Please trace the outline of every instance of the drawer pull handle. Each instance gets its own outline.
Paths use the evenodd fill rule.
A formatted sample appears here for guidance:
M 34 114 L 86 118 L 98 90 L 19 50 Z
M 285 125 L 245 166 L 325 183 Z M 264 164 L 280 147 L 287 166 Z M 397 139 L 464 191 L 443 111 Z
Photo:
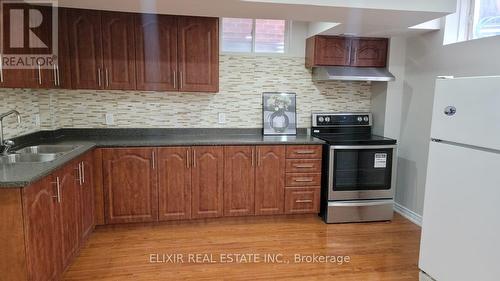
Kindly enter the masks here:
M 295 182 L 312 182 L 313 180 L 313 178 L 297 178 L 299 179 L 294 179 Z
M 299 154 L 313 154 L 316 152 L 313 150 L 297 150 L 296 153 Z
M 310 200 L 297 200 L 294 202 L 299 203 L 311 203 L 314 201 Z
M 312 164 L 298 164 L 294 166 L 297 168 L 312 168 L 315 166 Z

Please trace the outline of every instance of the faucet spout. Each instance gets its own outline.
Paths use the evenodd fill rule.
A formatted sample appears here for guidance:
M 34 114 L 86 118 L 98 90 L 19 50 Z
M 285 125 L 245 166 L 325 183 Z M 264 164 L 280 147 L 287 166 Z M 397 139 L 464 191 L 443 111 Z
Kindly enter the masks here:
M 3 114 L 0 114 L 0 152 L 4 152 L 3 151 L 5 147 L 5 144 L 3 130 L 3 119 L 8 116 L 13 115 L 15 115 L 17 118 L 17 123 L 19 124 L 22 122 L 21 115 L 17 110 L 11 110 Z

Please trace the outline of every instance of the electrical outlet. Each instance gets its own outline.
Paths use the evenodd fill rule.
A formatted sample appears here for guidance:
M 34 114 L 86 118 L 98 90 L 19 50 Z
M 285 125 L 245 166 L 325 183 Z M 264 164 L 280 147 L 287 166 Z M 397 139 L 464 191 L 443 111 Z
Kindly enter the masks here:
M 225 124 L 226 122 L 226 117 L 225 113 L 218 113 L 218 123 L 221 124 Z
M 108 125 L 114 125 L 114 115 L 111 113 L 106 113 L 105 116 L 105 124 Z
M 39 127 L 41 123 L 40 116 L 40 114 L 35 114 L 33 118 L 33 121 L 36 127 Z

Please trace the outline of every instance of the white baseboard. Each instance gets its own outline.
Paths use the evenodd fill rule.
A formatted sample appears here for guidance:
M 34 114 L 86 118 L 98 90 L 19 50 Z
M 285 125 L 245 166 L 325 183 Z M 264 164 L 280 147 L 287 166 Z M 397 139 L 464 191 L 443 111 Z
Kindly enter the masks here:
M 422 216 L 403 206 L 395 202 L 394 203 L 394 210 L 398 213 L 412 222 L 417 225 L 420 226 L 422 225 Z
M 433 279 L 424 272 L 423 271 L 419 271 L 419 281 L 436 281 Z

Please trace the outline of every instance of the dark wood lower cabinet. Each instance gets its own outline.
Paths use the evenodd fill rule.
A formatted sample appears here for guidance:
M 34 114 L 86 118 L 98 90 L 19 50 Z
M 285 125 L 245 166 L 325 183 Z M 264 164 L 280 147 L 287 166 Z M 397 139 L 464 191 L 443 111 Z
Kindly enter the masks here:
M 226 216 L 235 216 L 308 213 L 318 213 L 320 186 L 285 186 L 286 145 L 272 145 L 267 146 L 207 146 L 152 148 L 109 148 L 97 149 L 72 161 L 52 174 L 27 187 L 15 189 L 0 189 L 0 218 L 4 223 L 0 225 L 0 248 L 9 254 L 0 255 L 0 271 L 5 280 L 59 280 L 94 228 L 98 218 L 105 219 L 101 224 L 107 224 L 207 218 Z M 313 159 L 289 160 L 289 171 L 313 172 L 300 170 L 307 164 L 307 169 L 320 169 L 320 165 Z M 317 173 L 300 173 L 301 178 L 320 175 Z
M 1 280 L 59 280 L 63 273 L 78 253 L 85 239 L 84 232 L 87 237 L 93 229 L 93 219 L 85 219 L 86 216 L 93 217 L 93 202 L 84 198 L 93 196 L 91 187 L 89 195 L 84 186 L 79 184 L 86 178 L 85 183 L 91 185 L 90 174 L 84 175 L 81 168 L 92 163 L 92 151 L 78 159 L 71 162 L 53 173 L 26 187 L 16 189 L 0 190 L 0 211 L 2 222 L 8 227 L 0 227 L 0 248 L 6 251 L 5 259 L 0 257 L 0 264 Z
M 82 242 L 86 240 L 93 230 L 95 225 L 94 202 L 94 186 L 93 153 L 91 152 L 81 158 L 79 164 L 81 181 L 80 181 L 81 207 L 81 218 L 82 216 L 81 225 L 81 232 Z
M 62 268 L 65 270 L 79 249 L 80 243 L 81 220 L 80 199 L 80 191 L 77 185 L 77 179 L 78 167 L 77 163 L 71 163 L 60 170 L 54 173 L 54 177 L 60 197 L 59 204 L 58 213 L 60 225 L 59 229 L 60 231 L 62 263 Z
M 158 179 L 159 221 L 172 220 L 191 219 L 191 178 L 190 159 L 191 149 L 188 147 L 174 147 L 170 148 L 158 148 Z
M 255 194 L 255 214 L 260 215 L 281 214 L 284 212 L 285 162 L 285 146 L 257 146 L 256 151 L 257 158 Z
M 223 184 L 224 166 L 223 147 L 211 146 L 198 146 L 192 148 L 192 218 L 200 218 L 219 217 L 223 215 Z
M 56 186 L 51 181 L 51 177 L 47 177 L 28 187 L 22 190 L 23 195 L 23 204 L 26 252 L 29 254 L 26 255 L 27 271 L 29 280 L 56 280 L 61 269 L 62 263 L 59 244 L 60 238 L 59 224 L 58 217 L 59 207 L 58 203 Z
M 285 190 L 285 213 L 290 214 L 313 213 L 319 213 L 320 201 L 320 187 L 287 187 Z
M 158 220 L 158 196 L 156 163 L 155 154 L 157 149 L 151 148 L 120 148 L 116 149 L 103 149 L 103 183 L 105 200 L 105 216 L 107 224 L 141 222 L 150 222 Z
M 226 146 L 224 149 L 224 216 L 238 216 L 253 215 L 255 211 L 255 147 L 251 146 Z

